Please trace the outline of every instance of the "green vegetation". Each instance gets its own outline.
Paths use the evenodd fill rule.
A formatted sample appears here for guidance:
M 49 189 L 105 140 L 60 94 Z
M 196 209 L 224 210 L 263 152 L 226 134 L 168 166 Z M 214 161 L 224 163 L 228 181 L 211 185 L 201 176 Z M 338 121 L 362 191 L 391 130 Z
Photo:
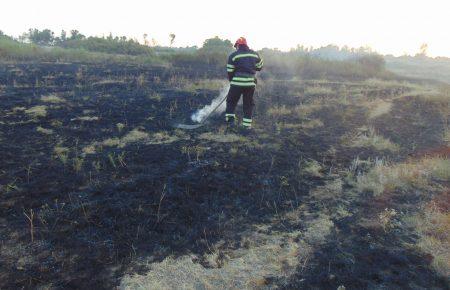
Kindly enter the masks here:
M 55 38 L 55 33 L 47 29 L 41 30 L 31 29 L 17 40 L 0 34 L 0 61 L 49 61 L 72 62 L 86 62 L 90 63 L 103 62 L 161 64 L 180 66 L 195 65 L 204 65 L 214 68 L 223 69 L 224 61 L 233 48 L 232 42 L 215 37 L 205 40 L 202 47 L 180 48 L 150 46 L 124 36 L 86 37 L 76 30 L 72 30 L 69 37 L 65 31 Z M 376 77 L 385 78 L 392 76 L 384 68 L 384 61 L 381 56 L 366 52 L 355 52 L 354 58 L 343 60 L 320 59 L 320 49 L 313 51 L 308 51 L 301 48 L 297 48 L 288 52 L 283 52 L 276 50 L 264 49 L 260 52 L 265 60 L 267 72 L 281 77 L 311 79 L 364 79 Z

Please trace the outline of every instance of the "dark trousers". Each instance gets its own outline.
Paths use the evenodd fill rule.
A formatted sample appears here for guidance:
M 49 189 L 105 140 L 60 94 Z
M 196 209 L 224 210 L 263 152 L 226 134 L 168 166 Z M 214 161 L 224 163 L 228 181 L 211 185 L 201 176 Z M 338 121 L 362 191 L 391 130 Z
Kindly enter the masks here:
M 231 85 L 227 96 L 226 105 L 226 114 L 234 114 L 236 107 L 241 95 L 243 95 L 243 104 L 244 118 L 251 119 L 252 117 L 253 105 L 254 107 L 253 97 L 255 89 L 255 86 L 241 86 Z

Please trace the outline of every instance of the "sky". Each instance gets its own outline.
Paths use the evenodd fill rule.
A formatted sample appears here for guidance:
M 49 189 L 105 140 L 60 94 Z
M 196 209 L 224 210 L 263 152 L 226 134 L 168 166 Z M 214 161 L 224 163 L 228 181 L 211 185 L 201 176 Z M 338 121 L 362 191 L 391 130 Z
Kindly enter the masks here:
M 407 1 L 403 0 L 317 0 L 304 1 L 284 0 L 269 1 L 239 0 L 218 1 L 208 0 L 35 0 L 3 0 L 1 4 L 0 30 L 9 35 L 18 36 L 30 28 L 48 28 L 58 33 L 63 29 L 67 31 L 75 29 L 86 35 L 102 36 L 111 33 L 135 38 L 143 43 L 143 34 L 148 34 L 148 39 L 155 39 L 159 45 L 169 45 L 169 33 L 176 34 L 174 46 L 201 46 L 204 40 L 214 36 L 233 40 L 245 35 L 251 48 L 258 49 L 265 47 L 287 50 L 298 45 L 318 47 L 330 44 L 353 47 L 369 46 L 380 53 L 398 55 L 418 53 L 421 43 L 427 43 L 429 56 L 450 56 L 450 17 L 448 16 L 450 5 L 448 0 Z

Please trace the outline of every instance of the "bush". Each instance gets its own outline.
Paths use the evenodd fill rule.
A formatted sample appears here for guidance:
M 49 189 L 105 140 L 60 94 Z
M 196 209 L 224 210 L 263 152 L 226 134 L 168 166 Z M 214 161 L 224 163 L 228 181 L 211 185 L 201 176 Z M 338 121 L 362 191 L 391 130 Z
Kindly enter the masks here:
M 53 45 L 55 39 L 54 36 L 54 32 L 48 29 L 43 29 L 45 30 L 40 31 L 37 29 L 29 29 L 29 32 L 24 35 L 24 38 L 28 39 L 31 42 L 38 45 L 43 45 L 48 46 Z
M 153 55 L 154 53 L 153 49 L 147 46 L 139 44 L 138 42 L 131 39 L 127 39 L 126 37 L 114 37 L 110 36 L 106 38 L 94 37 L 69 39 L 65 41 L 61 42 L 60 46 L 64 48 L 83 49 L 89 51 L 107 53 L 114 54 L 135 55 Z
M 44 48 L 31 43 L 24 43 L 14 40 L 0 37 L 0 61 L 60 61 L 93 63 L 106 62 L 129 63 L 160 63 L 163 61 L 152 56 L 145 55 L 141 56 L 136 56 L 113 54 L 109 54 L 96 52 L 92 52 L 82 49 L 67 49 L 59 47 Z
M 41 61 L 77 61 L 92 62 L 113 61 L 139 63 L 167 62 L 177 66 L 193 66 L 220 71 L 225 75 L 225 66 L 228 56 L 233 50 L 232 42 L 215 37 L 205 40 L 201 48 L 192 47 L 184 48 L 156 47 L 149 47 L 126 37 L 86 37 L 75 29 L 70 32 L 71 36 L 67 37 L 66 32 L 62 31 L 59 37 L 54 37 L 54 33 L 47 29 L 41 31 L 31 28 L 25 38 L 31 40 L 31 44 L 18 42 L 0 33 L 0 59 L 22 61 L 36 60 Z M 273 76 L 280 79 L 300 78 L 307 79 L 362 80 L 372 78 L 384 78 L 391 75 L 385 70 L 383 57 L 361 50 L 340 49 L 331 45 L 322 49 L 313 50 L 301 47 L 287 52 L 271 49 L 263 49 L 260 53 L 265 61 L 265 68 L 261 76 L 263 78 Z M 330 60 L 339 53 L 346 56 L 345 60 Z M 319 58 L 314 55 L 328 55 L 327 59 Z M 53 48 L 43 48 L 39 45 L 53 45 Z M 348 58 L 348 55 L 353 55 L 353 59 Z M 336 57 L 333 59 L 344 59 Z

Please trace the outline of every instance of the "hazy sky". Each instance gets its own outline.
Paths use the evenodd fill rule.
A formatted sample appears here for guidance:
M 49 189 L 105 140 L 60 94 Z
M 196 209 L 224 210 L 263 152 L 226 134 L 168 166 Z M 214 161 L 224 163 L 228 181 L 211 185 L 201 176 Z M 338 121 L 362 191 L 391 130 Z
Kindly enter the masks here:
M 1 4 L 0 31 L 17 36 L 31 27 L 40 29 L 49 28 L 55 31 L 76 29 L 86 35 L 107 35 L 110 31 L 115 35 L 126 35 L 142 41 L 144 32 L 149 35 L 148 39 L 155 38 L 161 46 L 169 43 L 169 33 L 176 33 L 175 46 L 201 45 L 203 40 L 216 35 L 233 41 L 240 36 L 247 36 L 250 46 L 256 49 L 268 47 L 286 50 L 299 44 L 316 47 L 329 44 L 346 45 L 353 47 L 369 46 L 382 53 L 391 53 L 399 56 L 404 53 L 415 54 L 423 42 L 429 43 L 429 54 L 433 56 L 450 56 L 450 21 L 448 0 L 407 1 L 403 0 L 320 0 L 301 1 L 279 0 L 274 1 L 232 0 L 225 1 L 201 0 L 149 0 L 145 1 L 133 0 L 10 0 L 3 0 Z

